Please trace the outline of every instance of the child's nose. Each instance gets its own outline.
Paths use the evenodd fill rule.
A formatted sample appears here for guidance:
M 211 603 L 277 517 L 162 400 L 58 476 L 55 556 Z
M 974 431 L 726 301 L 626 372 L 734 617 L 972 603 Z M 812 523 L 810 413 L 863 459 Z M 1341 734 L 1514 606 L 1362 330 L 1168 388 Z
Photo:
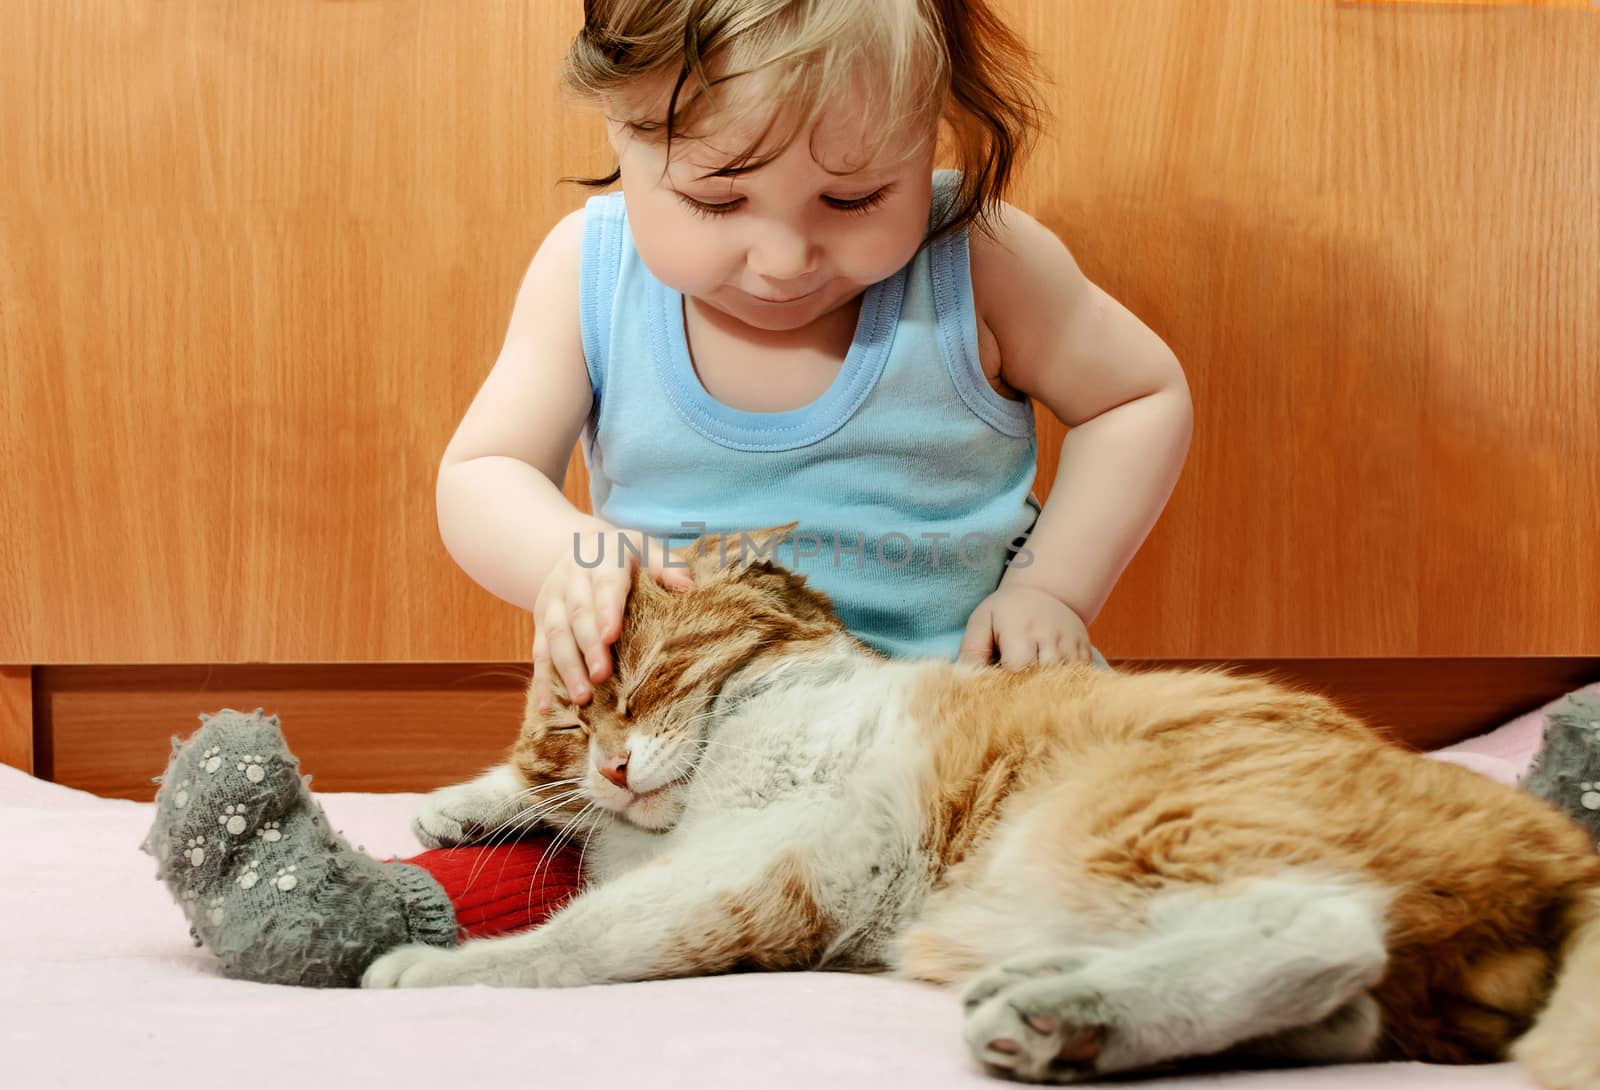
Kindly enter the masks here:
M 750 247 L 747 262 L 753 272 L 777 285 L 802 281 L 814 268 L 814 253 L 810 241 L 802 234 L 780 225 L 766 228 Z

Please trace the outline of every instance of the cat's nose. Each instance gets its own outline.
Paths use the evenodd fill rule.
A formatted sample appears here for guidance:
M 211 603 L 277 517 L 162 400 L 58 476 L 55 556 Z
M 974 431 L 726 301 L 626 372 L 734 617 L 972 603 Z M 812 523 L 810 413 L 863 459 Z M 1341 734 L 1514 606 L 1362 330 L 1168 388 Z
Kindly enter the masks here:
M 625 752 L 617 755 L 608 755 L 599 763 L 598 770 L 603 777 L 615 785 L 624 789 L 628 788 L 627 775 L 627 769 L 629 754 Z

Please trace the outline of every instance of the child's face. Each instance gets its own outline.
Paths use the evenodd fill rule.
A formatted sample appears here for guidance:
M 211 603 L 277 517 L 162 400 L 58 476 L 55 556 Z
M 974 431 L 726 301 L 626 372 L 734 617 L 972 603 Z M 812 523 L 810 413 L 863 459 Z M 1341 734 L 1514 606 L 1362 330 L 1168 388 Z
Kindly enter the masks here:
M 927 232 L 934 147 L 932 131 L 885 144 L 872 164 L 862 160 L 877 134 L 871 120 L 840 110 L 824 116 L 808 140 L 804 132 L 775 160 L 754 172 L 731 178 L 704 177 L 746 146 L 750 129 L 721 132 L 705 140 L 674 139 L 670 164 L 663 145 L 636 138 L 617 121 L 608 121 L 608 132 L 620 163 L 623 192 L 634 242 L 647 268 L 666 285 L 757 329 L 777 332 L 801 329 L 900 269 L 914 255 Z M 699 210 L 690 201 L 714 207 Z

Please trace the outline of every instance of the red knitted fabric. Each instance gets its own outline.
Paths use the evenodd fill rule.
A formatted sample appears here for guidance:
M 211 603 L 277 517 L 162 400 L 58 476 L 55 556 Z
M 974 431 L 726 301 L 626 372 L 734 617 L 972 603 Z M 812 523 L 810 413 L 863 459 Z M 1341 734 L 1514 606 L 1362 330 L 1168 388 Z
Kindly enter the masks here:
M 579 846 L 570 841 L 551 851 L 555 833 L 539 831 L 515 841 L 489 846 L 467 846 L 429 850 L 402 861 L 423 868 L 442 886 L 454 906 L 458 927 L 463 937 L 486 937 L 533 928 L 543 922 L 576 893 L 580 887 Z

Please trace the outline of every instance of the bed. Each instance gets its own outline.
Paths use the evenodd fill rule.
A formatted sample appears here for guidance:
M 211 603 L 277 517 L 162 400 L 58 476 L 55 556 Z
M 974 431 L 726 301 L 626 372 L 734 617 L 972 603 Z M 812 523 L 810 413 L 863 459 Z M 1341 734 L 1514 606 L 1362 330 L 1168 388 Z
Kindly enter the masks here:
M 0 767 L 0 818 L 10 873 L 0 892 L 0 1085 L 23 1088 L 222 1086 L 232 1090 L 303 1085 L 462 1088 L 614 1086 L 720 1088 L 995 1087 L 968 1059 L 958 1037 L 958 1008 L 949 994 L 934 988 L 868 976 L 818 973 L 738 976 L 551 991 L 506 991 L 478 988 L 374 993 L 296 989 L 224 980 L 210 954 L 189 944 L 184 921 L 138 846 L 150 818 L 150 804 L 98 797 Z M 1392 1064 L 1157 1079 L 1142 1086 L 1323 1090 L 1532 1087 L 1510 1064 L 1466 1068 Z M 405 855 L 418 848 L 407 830 L 414 794 L 327 793 L 319 796 L 336 827 L 370 852 Z M 1488 775 L 1512 781 L 1537 747 L 1543 719 L 1536 711 L 1440 753 Z

